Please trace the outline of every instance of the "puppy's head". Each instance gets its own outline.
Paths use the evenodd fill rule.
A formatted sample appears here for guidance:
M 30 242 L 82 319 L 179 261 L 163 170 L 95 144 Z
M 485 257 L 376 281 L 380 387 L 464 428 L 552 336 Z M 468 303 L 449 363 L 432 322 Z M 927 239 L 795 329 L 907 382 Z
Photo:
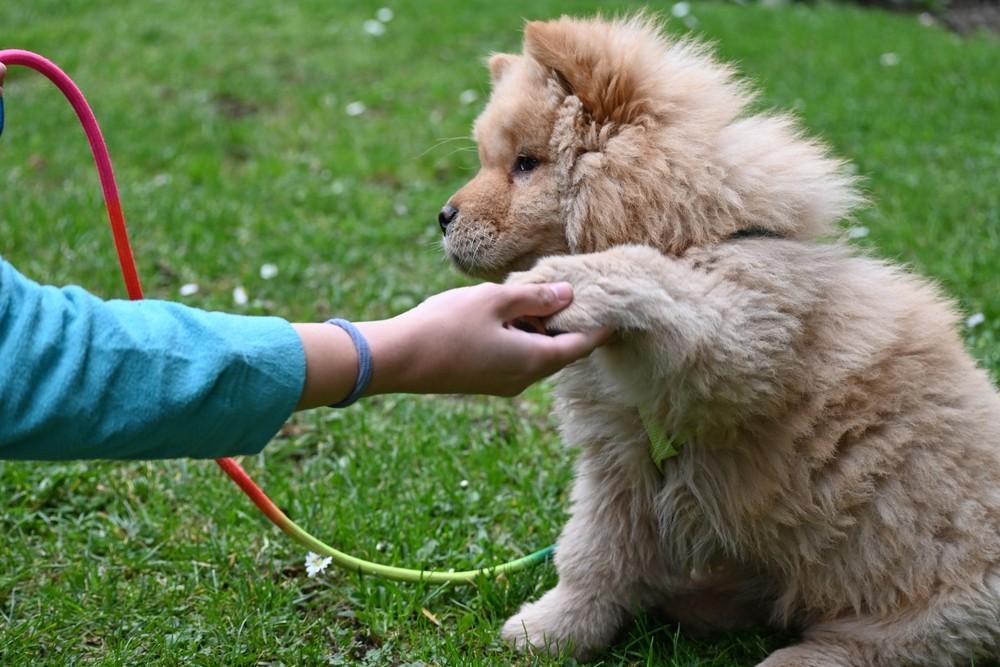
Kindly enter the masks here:
M 497 281 L 511 272 L 530 268 L 539 257 L 553 254 L 594 252 L 625 243 L 642 243 L 676 255 L 690 246 L 720 241 L 742 230 L 755 229 L 791 237 L 815 237 L 859 201 L 852 182 L 818 144 L 802 138 L 786 117 L 741 116 L 753 96 L 728 67 L 715 61 L 705 46 L 689 40 L 668 43 L 653 20 L 639 16 L 616 21 L 564 19 L 526 24 L 523 55 L 494 54 L 489 60 L 492 85 L 491 99 L 473 127 L 481 164 L 477 176 L 451 198 L 439 215 L 446 253 L 463 272 Z

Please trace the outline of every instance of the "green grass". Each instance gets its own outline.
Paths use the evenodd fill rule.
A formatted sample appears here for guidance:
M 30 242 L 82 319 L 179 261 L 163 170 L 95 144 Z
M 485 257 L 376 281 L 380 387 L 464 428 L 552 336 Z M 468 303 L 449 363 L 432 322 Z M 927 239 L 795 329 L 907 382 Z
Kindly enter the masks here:
M 463 282 L 440 256 L 436 210 L 477 168 L 468 128 L 487 95 L 486 53 L 518 49 L 522 19 L 634 7 L 640 4 L 560 1 L 377 3 L 309 0 L 295 3 L 74 0 L 36 0 L 0 4 L 0 48 L 27 48 L 51 57 L 73 76 L 91 100 L 111 148 L 146 296 L 181 300 L 201 307 L 318 320 L 335 314 L 361 319 L 397 313 L 432 293 Z M 0 464 L 0 663 L 14 665 L 573 664 L 564 660 L 517 657 L 496 639 L 503 618 L 556 582 L 550 565 L 476 587 L 399 584 L 332 571 L 313 579 L 304 576 L 304 552 L 265 522 L 211 462 Z M 859 244 L 938 279 L 968 314 L 982 312 L 986 321 L 966 332 L 971 350 L 1000 378 L 1000 106 L 1000 43 L 993 37 L 960 38 L 907 17 L 838 6 L 694 4 L 697 28 L 763 87 L 762 103 L 796 110 L 808 126 L 859 166 L 873 203 L 856 221 L 870 232 Z M 545 385 L 514 400 L 385 397 L 349 409 L 299 415 L 262 455 L 242 462 L 275 500 L 308 530 L 356 555 L 402 566 L 466 568 L 508 560 L 553 542 L 564 519 L 573 458 L 557 442 Z M 81 284 L 108 298 L 123 295 L 86 143 L 62 97 L 39 76 L 17 67 L 8 76 L 6 132 L 0 142 L 0 252 L 35 280 Z M 697 643 L 645 617 L 597 662 L 602 665 L 751 665 L 792 637 L 748 634 Z M 396 11 L 383 36 L 366 35 L 361 28 L 384 3 Z M 231 291 L 241 285 L 250 296 L 247 306 L 234 305 Z M 344 108 L 357 100 L 368 110 L 352 118 Z M 273 280 L 260 277 L 264 263 L 279 267 Z M 898 54 L 895 67 L 879 63 L 884 53 Z M 178 295 L 187 282 L 200 286 L 193 296 Z M 479 100 L 463 105 L 461 92 L 476 91 Z

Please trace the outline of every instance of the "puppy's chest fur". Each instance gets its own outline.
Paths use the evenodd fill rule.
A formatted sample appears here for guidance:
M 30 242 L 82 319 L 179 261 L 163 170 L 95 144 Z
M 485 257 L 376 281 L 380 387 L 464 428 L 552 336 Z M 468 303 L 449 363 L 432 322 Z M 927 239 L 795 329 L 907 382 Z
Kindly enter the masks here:
M 739 479 L 740 464 L 734 452 L 714 451 L 715 447 L 689 433 L 671 435 L 680 452 L 659 462 L 638 408 L 619 402 L 635 388 L 621 386 L 621 373 L 609 374 L 606 361 L 594 359 L 585 361 L 563 373 L 557 395 L 563 420 L 561 427 L 564 440 L 569 444 L 581 447 L 576 493 L 606 500 L 607 513 L 617 513 L 612 522 L 626 531 L 648 532 L 651 540 L 642 535 L 635 542 L 659 547 L 645 556 L 651 566 L 669 576 L 684 577 L 692 571 L 705 571 L 715 567 L 743 548 L 743 543 L 757 541 L 747 536 L 748 526 L 724 505 L 733 498 L 722 499 L 720 490 Z M 743 486 L 745 495 L 762 497 L 767 491 Z M 595 392 L 609 392 L 609 396 L 595 398 Z

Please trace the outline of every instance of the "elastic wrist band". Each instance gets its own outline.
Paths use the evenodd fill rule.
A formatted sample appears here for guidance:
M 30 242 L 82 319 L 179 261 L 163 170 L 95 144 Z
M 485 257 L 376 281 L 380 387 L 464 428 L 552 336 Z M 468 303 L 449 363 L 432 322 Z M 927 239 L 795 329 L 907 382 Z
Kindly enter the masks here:
M 330 319 L 327 323 L 341 328 L 350 336 L 357 352 L 359 371 L 353 390 L 345 399 L 329 406 L 335 408 L 343 408 L 352 405 L 363 395 L 371 380 L 373 368 L 373 361 L 370 346 L 360 330 L 352 323 L 343 319 Z

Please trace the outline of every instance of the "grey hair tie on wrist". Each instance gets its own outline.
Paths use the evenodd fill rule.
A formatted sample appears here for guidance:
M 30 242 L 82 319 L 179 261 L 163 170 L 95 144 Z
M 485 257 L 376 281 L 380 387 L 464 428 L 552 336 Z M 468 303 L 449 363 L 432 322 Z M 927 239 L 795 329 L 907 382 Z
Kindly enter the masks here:
M 359 369 L 358 374 L 353 390 L 346 398 L 329 406 L 335 408 L 343 408 L 352 405 L 363 395 L 370 382 L 373 369 L 373 361 L 370 346 L 360 330 L 352 323 L 343 319 L 330 319 L 327 323 L 341 328 L 350 336 L 357 352 Z

